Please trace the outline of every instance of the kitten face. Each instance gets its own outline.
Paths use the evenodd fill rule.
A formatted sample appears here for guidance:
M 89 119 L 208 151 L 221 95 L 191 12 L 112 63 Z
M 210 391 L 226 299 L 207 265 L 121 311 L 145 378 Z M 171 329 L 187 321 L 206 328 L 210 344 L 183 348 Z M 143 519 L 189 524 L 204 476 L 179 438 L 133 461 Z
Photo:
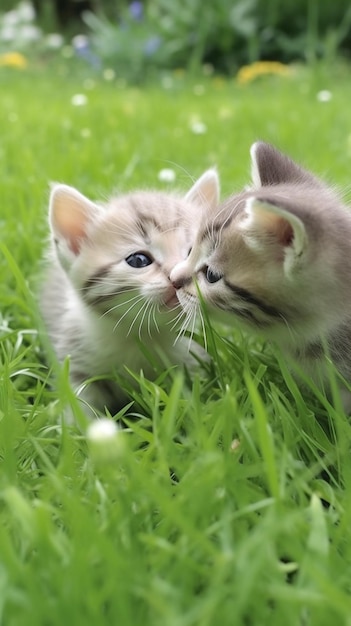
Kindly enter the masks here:
M 188 258 L 176 266 L 171 273 L 171 279 L 177 290 L 179 300 L 190 317 L 199 309 L 198 289 L 211 314 L 221 321 L 232 324 L 243 322 L 252 329 L 292 346 L 314 341 L 317 337 L 340 324 L 345 314 L 345 306 L 351 306 L 349 291 L 345 295 L 345 284 L 350 281 L 349 244 L 351 236 L 351 217 L 334 192 L 313 176 L 267 144 L 259 143 L 252 147 L 253 187 L 228 199 L 220 208 L 208 212 L 205 225 L 199 229 L 194 246 Z
M 55 185 L 50 198 L 50 223 L 58 259 L 77 295 L 91 311 L 95 311 L 99 317 L 111 318 L 126 327 L 128 333 L 134 326 L 139 332 L 146 319 L 149 335 L 152 328 L 157 328 L 159 319 L 179 304 L 174 287 L 169 278 L 171 270 L 176 264 L 186 258 L 194 238 L 194 223 L 200 218 L 203 208 L 218 202 L 218 179 L 214 170 L 209 170 L 195 184 L 185 198 L 159 192 L 137 192 L 113 199 L 105 206 L 100 206 L 90 201 L 76 190 L 65 185 Z

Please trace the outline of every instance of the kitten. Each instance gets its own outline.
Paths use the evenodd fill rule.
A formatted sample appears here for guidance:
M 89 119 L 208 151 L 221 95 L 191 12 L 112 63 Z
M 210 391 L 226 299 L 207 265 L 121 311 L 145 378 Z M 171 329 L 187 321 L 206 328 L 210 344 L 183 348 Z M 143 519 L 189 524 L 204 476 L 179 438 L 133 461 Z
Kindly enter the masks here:
M 168 278 L 172 267 L 187 256 L 192 244 L 196 221 L 201 220 L 202 211 L 218 204 L 218 177 L 215 170 L 207 170 L 184 197 L 156 191 L 139 191 L 112 199 L 105 205 L 96 204 L 71 187 L 62 184 L 54 185 L 51 194 L 49 208 L 49 220 L 52 236 L 49 268 L 42 295 L 41 308 L 53 346 L 60 362 L 69 354 L 71 382 L 91 411 L 101 413 L 107 407 L 110 412 L 115 412 L 127 402 L 125 394 L 113 378 L 114 374 L 126 374 L 126 368 L 138 373 L 142 370 L 147 378 L 154 375 L 155 361 L 162 368 L 175 364 L 191 364 L 188 342 L 176 341 L 177 335 L 176 324 L 180 309 L 175 289 Z M 85 386 L 85 381 L 94 377 L 102 378 Z
M 259 141 L 251 147 L 253 186 L 229 198 L 218 208 L 211 206 L 206 221 L 201 226 L 189 257 L 177 265 L 171 272 L 171 279 L 177 291 L 178 298 L 189 318 L 200 309 L 194 277 L 209 311 L 216 319 L 229 324 L 244 322 L 247 328 L 277 342 L 285 354 L 293 357 L 300 369 L 314 378 L 318 384 L 327 383 L 328 374 L 323 355 L 326 346 L 338 370 L 346 380 L 351 381 L 351 214 L 335 191 L 271 146 Z M 351 410 L 351 393 L 343 388 L 342 393 L 345 409 Z

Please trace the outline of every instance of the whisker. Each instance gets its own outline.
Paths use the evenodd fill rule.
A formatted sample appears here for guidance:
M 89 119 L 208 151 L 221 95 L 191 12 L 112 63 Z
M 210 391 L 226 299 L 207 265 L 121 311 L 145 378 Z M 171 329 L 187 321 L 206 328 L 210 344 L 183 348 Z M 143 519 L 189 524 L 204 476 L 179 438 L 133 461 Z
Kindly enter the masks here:
M 171 329 L 172 331 L 181 319 L 185 317 L 187 313 L 187 307 L 179 303 L 179 308 L 178 306 L 173 309 L 175 313 L 175 317 L 167 323 L 172 324 Z
M 137 294 L 137 295 L 133 297 L 126 301 L 124 301 L 111 307 L 103 313 L 100 317 L 100 319 L 116 310 L 122 306 L 127 305 L 135 300 L 142 298 L 143 297 L 139 295 L 141 294 Z M 127 310 L 126 314 L 128 312 Z
M 147 326 L 147 332 L 150 339 L 152 338 L 151 327 L 151 320 L 152 314 L 154 315 L 155 304 L 153 303 L 151 303 L 148 311 Z
M 173 331 L 182 318 L 186 315 L 186 313 L 183 309 L 178 313 L 177 313 L 176 317 L 166 323 L 169 325 L 171 325 L 172 323 L 171 330 L 172 331 Z
M 192 315 L 192 311 L 186 311 L 186 316 L 184 321 L 179 331 L 176 339 L 174 343 L 176 343 L 185 333 L 189 326 L 189 323 L 191 319 Z
M 189 349 L 192 342 L 195 330 L 196 318 L 196 316 L 193 311 L 192 314 L 192 318 L 191 329 L 189 332 Z
M 116 323 L 113 329 L 115 331 L 118 326 L 122 321 L 133 309 L 139 302 L 143 300 L 143 296 L 139 296 L 139 299 L 131 305 L 118 321 Z M 135 316 L 138 317 L 138 316 L 139 315 Z
M 142 337 L 142 327 L 147 313 L 150 312 L 150 307 L 152 307 L 152 302 L 148 301 L 145 301 L 145 306 L 144 306 L 140 309 L 139 314 L 139 316 L 143 310 L 143 312 L 140 321 L 138 334 L 140 341 Z
M 148 305 L 148 301 L 146 300 L 145 299 L 141 307 L 138 311 L 133 320 L 128 330 L 127 335 L 128 336 L 129 336 L 135 324 L 142 312 Z M 140 332 L 140 324 L 139 327 L 139 339 L 141 339 Z
M 103 280 L 100 278 L 93 278 L 93 277 L 89 279 L 89 283 L 90 283 L 88 288 L 83 286 L 78 289 L 79 292 L 85 292 L 91 288 L 94 289 L 96 285 L 108 286 L 117 287 L 117 283 L 116 279 L 108 279 L 104 278 Z M 135 291 L 139 288 L 135 287 L 125 287 L 120 282 L 117 289 L 123 290 L 117 293 L 127 293 L 131 291 Z
M 152 315 L 154 324 L 157 332 L 160 333 L 160 331 L 157 320 L 156 315 L 159 311 L 159 305 L 154 304 L 152 311 Z

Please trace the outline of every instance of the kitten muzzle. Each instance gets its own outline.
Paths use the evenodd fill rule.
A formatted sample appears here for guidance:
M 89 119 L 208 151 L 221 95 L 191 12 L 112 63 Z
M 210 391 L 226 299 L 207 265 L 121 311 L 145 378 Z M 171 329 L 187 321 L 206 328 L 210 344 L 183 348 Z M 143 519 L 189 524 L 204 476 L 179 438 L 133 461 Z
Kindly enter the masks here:
M 170 287 L 166 293 L 163 301 L 164 305 L 169 309 L 173 309 L 178 306 L 179 306 L 179 302 L 176 290 L 172 287 Z

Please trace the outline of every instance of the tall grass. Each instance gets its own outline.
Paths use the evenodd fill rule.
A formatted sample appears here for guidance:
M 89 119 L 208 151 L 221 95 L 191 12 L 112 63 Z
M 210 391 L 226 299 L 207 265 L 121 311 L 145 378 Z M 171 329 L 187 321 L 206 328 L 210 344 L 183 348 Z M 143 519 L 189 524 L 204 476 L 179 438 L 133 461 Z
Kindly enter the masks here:
M 0 285 L 1 316 L 0 456 L 0 622 L 3 626 L 82 624 L 120 624 L 124 626 L 311 625 L 350 624 L 351 584 L 350 423 L 338 406 L 313 390 L 301 390 L 274 349 L 233 329 L 214 328 L 210 350 L 216 355 L 210 370 L 190 383 L 180 371 L 152 382 L 142 379 L 135 394 L 138 408 L 131 405 L 122 418 L 126 427 L 106 447 L 89 441 L 80 425 L 67 425 L 62 419 L 67 403 L 79 411 L 68 382 L 68 363 L 57 372 L 49 358 L 35 298 L 47 235 L 46 210 L 49 181 L 63 181 L 96 198 L 138 186 L 161 187 L 157 172 L 172 166 L 182 190 L 209 165 L 217 164 L 222 175 L 224 196 L 248 181 L 248 148 L 256 138 L 268 139 L 346 191 L 349 184 L 351 145 L 349 106 L 351 93 L 347 68 L 338 67 L 332 76 L 324 65 L 312 73 L 300 68 L 290 80 L 272 76 L 240 88 L 232 81 L 200 77 L 196 85 L 177 73 L 142 91 L 89 76 L 78 78 L 56 69 L 13 74 L 2 69 L 0 109 L 1 208 Z M 86 105 L 74 106 L 71 100 L 76 93 L 86 95 Z M 327 89 L 330 97 L 317 96 Z

